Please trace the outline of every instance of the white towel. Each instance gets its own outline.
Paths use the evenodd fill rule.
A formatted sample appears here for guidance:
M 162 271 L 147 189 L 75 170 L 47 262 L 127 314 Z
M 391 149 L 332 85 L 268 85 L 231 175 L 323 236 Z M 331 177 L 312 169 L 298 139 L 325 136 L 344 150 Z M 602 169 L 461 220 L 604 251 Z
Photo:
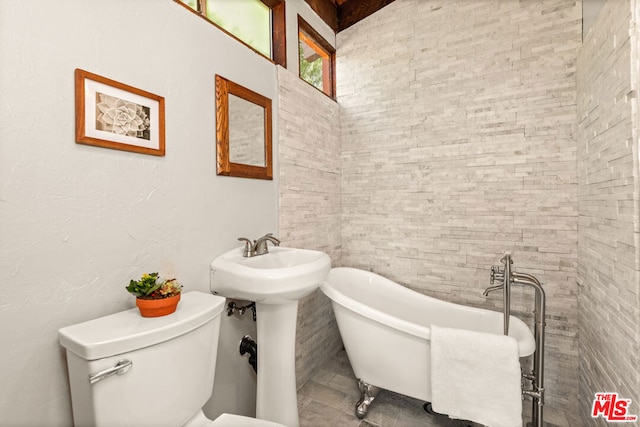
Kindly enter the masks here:
M 513 337 L 465 330 L 440 327 L 431 325 L 431 375 L 432 407 L 434 411 L 447 415 L 451 418 L 473 421 L 492 427 L 522 427 L 521 376 L 517 342 Z

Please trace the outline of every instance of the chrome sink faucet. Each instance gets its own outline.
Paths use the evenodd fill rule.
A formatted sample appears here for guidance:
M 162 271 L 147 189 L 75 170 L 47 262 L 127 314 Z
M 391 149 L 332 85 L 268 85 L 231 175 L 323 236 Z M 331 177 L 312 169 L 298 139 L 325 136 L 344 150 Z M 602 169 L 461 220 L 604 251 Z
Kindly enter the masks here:
M 269 233 L 252 242 L 250 239 L 242 237 L 238 238 L 239 241 L 244 241 L 245 243 L 243 254 L 244 257 L 252 257 L 262 255 L 268 253 L 268 247 L 267 242 L 271 242 L 275 246 L 280 246 L 280 240 L 274 237 L 272 233 Z

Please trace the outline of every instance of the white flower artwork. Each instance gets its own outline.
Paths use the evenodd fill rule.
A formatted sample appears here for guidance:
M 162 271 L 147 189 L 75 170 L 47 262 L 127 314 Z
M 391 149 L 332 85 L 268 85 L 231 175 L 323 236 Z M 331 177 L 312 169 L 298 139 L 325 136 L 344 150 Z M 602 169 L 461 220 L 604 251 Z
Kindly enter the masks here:
M 141 105 L 98 92 L 96 98 L 96 129 L 114 133 L 148 140 L 150 139 L 150 128 L 149 107 Z
M 164 97 L 77 68 L 75 72 L 76 94 L 76 143 L 158 156 L 165 156 L 165 130 Z

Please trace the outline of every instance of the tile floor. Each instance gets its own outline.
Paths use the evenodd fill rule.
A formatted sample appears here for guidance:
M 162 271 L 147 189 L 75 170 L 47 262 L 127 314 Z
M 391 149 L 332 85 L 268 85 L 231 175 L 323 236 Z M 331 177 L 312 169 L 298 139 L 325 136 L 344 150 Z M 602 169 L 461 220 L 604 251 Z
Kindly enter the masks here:
M 354 407 L 360 395 L 354 375 L 345 352 L 341 350 L 335 357 L 327 362 L 314 377 L 298 390 L 298 402 L 300 422 L 301 427 L 468 427 L 480 427 L 480 424 L 450 419 L 445 416 L 431 415 L 423 410 L 424 402 L 388 391 L 382 390 L 376 399 L 371 405 L 368 413 L 364 420 L 359 420 L 354 413 Z M 545 411 L 545 426 L 554 427 L 575 427 L 575 423 L 569 424 L 568 419 L 563 412 L 546 406 Z M 531 403 L 527 399 L 522 413 L 529 417 Z

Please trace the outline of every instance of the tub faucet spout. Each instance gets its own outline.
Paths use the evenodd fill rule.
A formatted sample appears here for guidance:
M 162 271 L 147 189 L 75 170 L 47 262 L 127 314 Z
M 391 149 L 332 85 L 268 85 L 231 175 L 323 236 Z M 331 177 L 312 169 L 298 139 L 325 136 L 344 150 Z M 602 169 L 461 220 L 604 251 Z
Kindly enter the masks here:
M 493 286 L 486 288 L 482 294 L 482 295 L 486 297 L 490 293 L 494 291 L 501 290 L 503 286 L 504 285 L 496 285 L 494 286 Z

